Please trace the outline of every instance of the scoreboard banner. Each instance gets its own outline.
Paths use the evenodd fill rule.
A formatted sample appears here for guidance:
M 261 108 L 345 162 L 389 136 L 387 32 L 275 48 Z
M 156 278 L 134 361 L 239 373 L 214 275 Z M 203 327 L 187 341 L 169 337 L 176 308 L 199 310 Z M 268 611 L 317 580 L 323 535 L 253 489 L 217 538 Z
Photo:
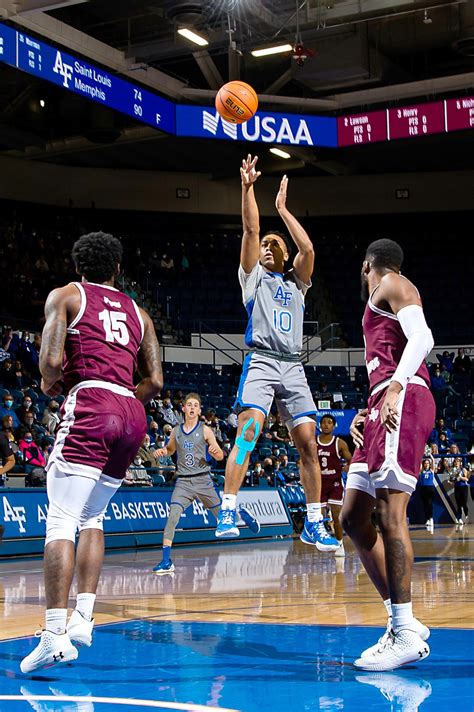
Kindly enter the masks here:
M 169 514 L 172 489 L 135 489 L 122 487 L 116 493 L 108 505 L 104 519 L 104 534 L 151 532 L 163 532 Z M 0 523 L 5 526 L 4 540 L 36 538 L 44 538 L 48 506 L 47 495 L 45 489 L 31 489 L 11 490 L 3 487 L 0 491 Z M 265 526 L 290 525 L 288 514 L 277 489 L 266 489 L 250 488 L 241 490 L 238 497 L 238 504 L 243 504 L 255 514 L 262 526 L 263 537 Z M 182 514 L 178 523 L 177 531 L 215 529 L 216 522 L 212 514 L 199 501 L 194 501 L 190 507 Z M 240 519 L 238 524 L 244 525 Z

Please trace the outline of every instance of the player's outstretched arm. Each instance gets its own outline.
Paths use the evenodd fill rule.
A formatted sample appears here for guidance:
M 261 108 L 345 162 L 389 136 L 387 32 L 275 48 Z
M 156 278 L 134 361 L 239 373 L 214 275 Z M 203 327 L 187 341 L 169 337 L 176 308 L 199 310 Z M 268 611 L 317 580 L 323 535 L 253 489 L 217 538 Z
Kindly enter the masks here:
M 258 160 L 258 156 L 252 157 L 249 153 L 247 158 L 242 161 L 242 166 L 240 169 L 242 189 L 242 214 L 243 232 L 240 263 L 245 273 L 248 274 L 253 270 L 259 259 L 259 237 L 260 231 L 259 212 L 254 192 L 254 184 L 261 174 L 256 168 L 256 164 Z
M 344 459 L 348 468 L 352 460 L 352 456 L 348 446 L 345 440 L 341 438 L 338 438 L 338 447 L 339 453 Z
M 157 449 L 155 452 L 155 456 L 159 458 L 159 457 L 163 457 L 170 456 L 174 454 L 176 450 L 176 441 L 174 431 L 172 431 L 170 438 L 166 446 L 162 448 Z
M 144 334 L 138 355 L 138 369 L 142 380 L 138 384 L 135 394 L 137 399 L 146 404 L 160 393 L 163 385 L 163 377 L 161 359 L 160 348 L 153 323 L 150 317 L 144 310 L 140 308 L 140 312 L 144 323 Z
M 288 181 L 288 177 L 284 175 L 281 181 L 275 204 L 280 216 L 284 222 L 298 250 L 298 252 L 294 260 L 293 266 L 296 276 L 305 284 L 309 284 L 314 268 L 314 249 L 311 240 L 301 224 L 291 213 L 286 206 Z
M 67 333 L 68 317 L 68 307 L 71 308 L 71 302 L 74 296 L 78 296 L 77 288 L 68 286 L 53 290 L 48 296 L 45 305 L 45 316 L 46 320 L 42 335 L 42 340 L 39 361 L 39 367 L 42 378 L 41 387 L 44 393 L 53 397 L 60 394 L 62 390 L 61 382 L 63 377 L 62 370 L 64 347 Z
M 220 461 L 224 459 L 224 454 L 222 450 L 219 446 L 212 430 L 209 426 L 204 426 L 204 437 L 207 444 L 209 453 L 216 461 Z

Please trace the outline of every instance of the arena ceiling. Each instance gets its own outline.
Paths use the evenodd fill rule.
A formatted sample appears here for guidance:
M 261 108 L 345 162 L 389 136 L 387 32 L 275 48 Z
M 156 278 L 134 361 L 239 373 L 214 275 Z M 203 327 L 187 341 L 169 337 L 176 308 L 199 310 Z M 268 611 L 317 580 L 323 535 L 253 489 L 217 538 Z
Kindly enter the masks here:
M 474 0 L 323 0 L 72 0 L 63 3 L 44 0 L 0 0 L 2 18 L 158 91 L 177 102 L 212 103 L 216 89 L 229 78 L 246 80 L 258 90 L 262 108 L 274 111 L 339 114 L 473 93 L 474 83 Z M 233 174 L 247 145 L 171 137 L 0 63 L 0 154 L 71 165 L 156 170 L 200 171 L 213 174 L 216 179 Z M 289 162 L 268 155 L 268 146 L 258 145 L 265 172 L 328 175 L 472 169 L 472 131 L 339 150 L 292 147 Z M 280 43 L 300 43 L 315 54 L 299 66 L 290 53 L 257 59 L 249 53 L 253 49 Z M 176 31 L 186 25 L 206 37 L 209 43 L 203 50 L 183 39 Z

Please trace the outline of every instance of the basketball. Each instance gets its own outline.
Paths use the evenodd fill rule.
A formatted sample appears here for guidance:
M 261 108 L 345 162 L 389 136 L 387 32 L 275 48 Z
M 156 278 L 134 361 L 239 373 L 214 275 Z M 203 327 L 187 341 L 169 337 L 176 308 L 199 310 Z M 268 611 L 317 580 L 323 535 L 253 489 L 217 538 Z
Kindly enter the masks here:
M 218 112 L 223 119 L 229 122 L 238 124 L 246 122 L 256 113 L 258 106 L 258 98 L 254 89 L 247 83 L 240 81 L 231 81 L 221 87 L 216 96 L 215 105 Z

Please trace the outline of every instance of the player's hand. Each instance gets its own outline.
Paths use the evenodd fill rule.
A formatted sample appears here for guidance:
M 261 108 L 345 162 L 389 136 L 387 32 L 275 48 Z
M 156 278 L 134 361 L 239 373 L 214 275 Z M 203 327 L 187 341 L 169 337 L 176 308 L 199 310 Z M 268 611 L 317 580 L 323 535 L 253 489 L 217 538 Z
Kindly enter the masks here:
M 209 445 L 208 450 L 209 454 L 215 459 L 220 457 L 221 453 L 221 449 L 216 445 Z
M 388 389 L 380 412 L 380 419 L 383 426 L 388 432 L 392 432 L 398 429 L 399 421 L 399 412 L 397 406 L 399 398 L 401 387 L 399 384 L 391 384 Z
M 256 170 L 256 164 L 258 160 L 258 156 L 252 157 L 249 153 L 247 158 L 242 161 L 242 166 L 240 170 L 242 186 L 248 189 L 254 184 L 261 174 L 261 172 Z
M 286 208 L 287 190 L 288 182 L 288 178 L 285 174 L 281 181 L 280 185 L 279 190 L 276 197 L 275 204 L 277 210 L 280 211 L 284 210 Z
M 355 444 L 358 448 L 362 448 L 364 443 L 362 430 L 368 413 L 368 409 L 364 409 L 356 414 L 353 419 L 350 426 L 350 434 Z
M 54 397 L 62 394 L 63 389 L 63 385 L 61 381 L 57 381 L 53 383 L 47 383 L 42 377 L 41 382 L 41 388 L 42 392 L 51 397 Z

